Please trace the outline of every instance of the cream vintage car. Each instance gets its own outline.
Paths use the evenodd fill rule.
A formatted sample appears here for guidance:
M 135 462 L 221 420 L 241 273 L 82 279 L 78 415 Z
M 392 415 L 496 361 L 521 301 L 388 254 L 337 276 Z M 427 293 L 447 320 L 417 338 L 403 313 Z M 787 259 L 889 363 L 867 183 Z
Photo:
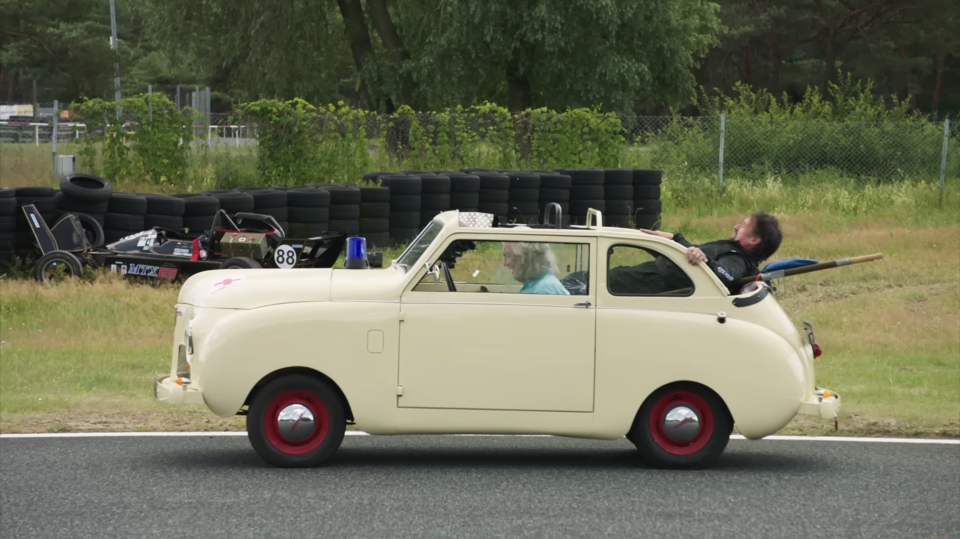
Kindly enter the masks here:
M 155 398 L 170 404 L 203 403 L 217 416 L 246 415 L 249 440 L 258 454 L 276 467 L 315 466 L 328 460 L 340 446 L 348 423 L 373 435 L 462 433 L 539 434 L 610 440 L 629 438 L 648 462 L 663 467 L 699 467 L 715 461 L 726 448 L 734 427 L 749 440 L 778 432 L 799 413 L 834 420 L 841 404 L 838 395 L 815 386 L 814 358 L 820 353 L 809 324 L 803 336 L 762 282 L 732 296 L 705 264 L 690 265 L 680 244 L 635 230 L 602 226 L 602 214 L 591 209 L 587 226 L 494 226 L 492 215 L 451 211 L 439 214 L 388 268 L 370 268 L 219 270 L 196 274 L 184 284 L 179 294 L 170 372 L 155 381 Z M 656 260 L 679 268 L 687 277 L 684 288 L 641 294 L 620 294 L 608 286 L 608 270 Z M 519 254 L 553 266 L 555 274 L 521 283 Z

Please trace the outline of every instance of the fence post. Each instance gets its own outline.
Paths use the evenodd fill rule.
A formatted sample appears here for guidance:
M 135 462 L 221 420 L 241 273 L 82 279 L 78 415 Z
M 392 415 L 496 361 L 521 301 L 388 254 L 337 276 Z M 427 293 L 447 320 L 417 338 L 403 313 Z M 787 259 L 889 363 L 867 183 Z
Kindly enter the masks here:
M 210 88 L 206 86 L 204 94 L 204 112 L 205 114 L 208 132 L 208 146 L 211 142 L 212 138 L 212 121 L 211 117 L 210 94 Z
M 38 123 L 34 125 L 35 131 L 35 143 L 36 147 L 39 147 L 39 123 Z
M 950 122 L 948 118 L 945 122 L 942 150 L 942 156 L 940 178 L 940 191 L 939 203 L 942 208 L 945 183 L 945 173 L 947 161 L 948 144 L 949 136 L 949 128 Z
M 722 194 L 723 186 L 723 175 L 724 153 L 725 125 L 725 114 L 721 114 L 720 119 L 720 133 L 719 156 L 719 164 L 718 187 L 718 192 Z
M 58 100 L 54 100 L 53 109 L 52 143 L 52 177 L 55 183 L 57 175 L 57 164 L 58 142 L 58 117 L 59 105 Z

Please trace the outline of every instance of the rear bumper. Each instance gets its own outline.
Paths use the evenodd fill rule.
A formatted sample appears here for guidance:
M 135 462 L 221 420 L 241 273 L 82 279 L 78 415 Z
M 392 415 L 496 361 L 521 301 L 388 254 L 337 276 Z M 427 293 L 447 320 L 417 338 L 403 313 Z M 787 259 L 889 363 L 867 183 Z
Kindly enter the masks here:
M 822 418 L 827 419 L 832 419 L 836 418 L 841 407 L 840 396 L 832 391 L 818 388 L 812 399 L 801 403 L 798 413 L 805 415 L 818 415 Z
M 163 403 L 176 405 L 185 404 L 204 404 L 203 394 L 200 390 L 187 387 L 182 387 L 175 382 L 169 375 L 162 375 L 155 378 L 154 390 L 155 394 L 155 399 Z

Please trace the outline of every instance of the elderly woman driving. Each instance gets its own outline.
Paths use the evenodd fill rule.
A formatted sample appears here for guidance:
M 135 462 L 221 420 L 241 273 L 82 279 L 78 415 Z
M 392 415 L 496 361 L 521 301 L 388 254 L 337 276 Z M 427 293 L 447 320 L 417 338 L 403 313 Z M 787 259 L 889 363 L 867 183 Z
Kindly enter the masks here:
M 569 291 L 563 286 L 556 276 L 557 268 L 557 260 L 555 255 L 546 243 L 510 242 L 503 245 L 504 261 L 504 266 L 511 270 L 513 277 L 518 281 L 524 283 L 519 293 L 565 295 L 570 295 Z

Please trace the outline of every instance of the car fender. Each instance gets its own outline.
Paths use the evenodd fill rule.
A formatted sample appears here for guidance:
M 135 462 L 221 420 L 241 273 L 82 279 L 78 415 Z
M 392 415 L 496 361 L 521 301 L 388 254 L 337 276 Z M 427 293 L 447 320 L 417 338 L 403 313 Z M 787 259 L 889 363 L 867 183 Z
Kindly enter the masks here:
M 778 334 L 754 323 L 727 316 L 721 324 L 716 314 L 610 309 L 599 312 L 597 347 L 597 434 L 621 436 L 629 430 L 643 402 L 657 389 L 676 382 L 691 382 L 703 385 L 717 393 L 727 406 L 741 434 L 748 438 L 757 438 L 771 434 L 782 428 L 797 414 L 805 391 L 805 375 L 804 366 L 794 347 Z M 650 342 L 650 347 L 615 345 L 622 340 L 627 334 L 634 343 Z
M 396 388 L 398 359 L 399 303 L 308 302 L 275 305 L 236 312 L 213 325 L 205 336 L 196 361 L 199 381 L 205 403 L 215 415 L 226 417 L 235 415 L 259 382 L 278 370 L 299 367 L 315 370 L 328 377 L 341 388 L 348 401 L 358 425 L 365 417 L 390 424 L 396 405 Z

